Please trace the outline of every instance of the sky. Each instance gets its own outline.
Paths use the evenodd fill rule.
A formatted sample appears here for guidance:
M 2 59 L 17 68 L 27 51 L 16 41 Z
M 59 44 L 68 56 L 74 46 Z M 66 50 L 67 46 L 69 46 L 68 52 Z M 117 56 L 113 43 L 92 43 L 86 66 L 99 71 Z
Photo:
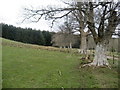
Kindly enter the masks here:
M 12 25 L 19 27 L 24 27 L 22 28 L 29 27 L 30 27 L 34 29 L 45 30 L 51 31 L 52 29 L 50 27 L 51 24 L 49 22 L 42 19 L 37 23 L 33 23 L 27 22 L 21 23 L 24 18 L 23 17 L 23 8 L 26 7 L 31 7 L 31 6 L 35 8 L 42 7 L 42 6 L 45 7 L 48 5 L 55 5 L 64 6 L 65 4 L 59 0 L 1 0 L 0 3 L 0 23 L 4 23 Z
M 4 23 L 12 25 L 19 27 L 28 28 L 28 27 L 39 30 L 44 30 L 53 31 L 57 31 L 57 24 L 54 25 L 53 29 L 50 28 L 51 25 L 50 22 L 46 21 L 43 19 L 42 19 L 37 23 L 33 23 L 27 22 L 21 23 L 24 18 L 23 17 L 23 8 L 27 7 L 31 7 L 31 6 L 35 8 L 45 7 L 49 5 L 50 5 L 54 6 L 52 5 L 61 6 L 59 7 L 67 6 L 61 1 L 65 1 L 64 0 L 60 1 L 62 0 L 1 0 L 0 3 L 0 23 Z

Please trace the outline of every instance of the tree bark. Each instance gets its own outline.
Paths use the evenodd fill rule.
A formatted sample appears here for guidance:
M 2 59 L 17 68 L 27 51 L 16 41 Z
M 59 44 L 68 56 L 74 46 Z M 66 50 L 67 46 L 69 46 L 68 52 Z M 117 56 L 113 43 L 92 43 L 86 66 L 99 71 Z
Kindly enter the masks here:
M 96 45 L 95 54 L 95 55 L 94 59 L 92 63 L 90 63 L 90 65 L 97 66 L 104 66 L 104 65 L 108 66 L 109 64 L 107 60 L 106 49 L 107 51 L 106 46 L 104 43 L 100 42 Z
M 86 54 L 87 52 L 87 40 L 86 42 L 87 37 L 86 32 L 82 31 L 84 32 L 81 32 L 81 43 L 80 47 L 81 51 L 81 54 Z

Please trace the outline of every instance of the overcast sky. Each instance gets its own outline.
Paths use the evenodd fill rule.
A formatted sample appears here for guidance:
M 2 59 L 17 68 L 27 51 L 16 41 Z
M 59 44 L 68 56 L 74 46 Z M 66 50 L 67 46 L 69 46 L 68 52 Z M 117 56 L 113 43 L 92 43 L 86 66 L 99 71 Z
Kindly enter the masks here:
M 49 27 L 50 25 L 51 24 L 47 22 L 49 21 L 41 20 L 37 23 L 27 23 L 23 22 L 25 23 L 20 23 L 23 19 L 22 15 L 23 13 L 23 8 L 25 7 L 29 7 L 31 6 L 36 7 L 40 7 L 44 6 L 44 7 L 48 5 L 59 5 L 63 6 L 64 4 L 59 0 L 1 0 L 0 3 L 0 23 L 4 23 L 13 25 L 23 27 L 30 27 L 34 29 L 34 28 L 36 29 L 45 30 L 49 30 L 50 32 L 51 28 Z
M 0 23 L 4 23 L 13 25 L 21 27 L 30 27 L 34 29 L 47 30 L 51 31 L 50 25 L 52 25 L 47 21 L 43 20 L 43 19 L 41 20 L 37 23 L 29 23 L 23 22 L 25 23 L 19 23 L 22 22 L 23 18 L 22 16 L 23 14 L 23 8 L 25 7 L 29 7 L 33 6 L 35 8 L 44 6 L 42 7 L 46 7 L 48 5 L 54 5 L 62 7 L 66 5 L 62 2 L 61 1 L 61 0 L 1 0 L 0 3 Z M 54 29 L 56 29 L 56 26 L 55 28 L 51 29 L 55 31 Z M 117 1 L 119 0 L 115 0 L 113 1 Z M 82 0 L 77 0 L 80 1 Z M 63 1 L 65 0 L 62 0 Z

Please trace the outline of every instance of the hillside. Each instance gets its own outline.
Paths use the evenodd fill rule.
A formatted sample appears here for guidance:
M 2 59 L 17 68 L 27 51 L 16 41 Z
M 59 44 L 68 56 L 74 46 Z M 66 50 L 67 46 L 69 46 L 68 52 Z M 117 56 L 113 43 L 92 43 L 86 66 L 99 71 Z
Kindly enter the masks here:
M 13 41 L 5 39 L 2 39 L 2 54 L 3 52 L 2 61 L 2 70 L 3 88 L 118 88 L 118 74 L 117 59 L 113 65 L 111 60 L 108 61 L 112 64 L 111 65 L 112 69 L 104 68 L 94 68 L 94 69 L 91 67 L 79 68 L 82 61 L 80 60 L 81 56 L 81 55 L 69 53 L 65 53 L 69 50 L 60 50 L 59 48 L 40 46 L 28 44 L 25 44 L 18 42 Z
M 32 44 L 23 43 L 10 40 L 6 39 L 3 38 L 2 41 L 2 45 L 4 46 L 8 46 L 17 47 L 24 48 L 22 47 L 27 48 L 40 49 L 52 51 L 56 51 L 65 52 L 70 52 L 70 50 L 66 48 L 64 49 L 62 49 L 50 46 L 44 46 Z M 78 52 L 77 49 L 73 49 L 72 51 L 73 53 L 77 53 Z

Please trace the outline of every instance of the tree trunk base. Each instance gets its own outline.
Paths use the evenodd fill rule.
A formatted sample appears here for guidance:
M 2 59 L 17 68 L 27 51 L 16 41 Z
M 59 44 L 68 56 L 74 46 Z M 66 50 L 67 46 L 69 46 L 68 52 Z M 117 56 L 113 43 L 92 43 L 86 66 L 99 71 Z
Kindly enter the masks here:
M 101 67 L 105 67 L 106 66 L 110 68 L 111 69 L 109 65 L 109 62 L 107 61 L 106 48 L 103 43 L 98 43 L 96 47 L 95 54 L 95 56 L 93 62 L 92 62 L 88 64 L 83 65 L 83 67 L 88 66 Z
M 86 66 L 90 66 L 88 67 L 92 66 L 93 68 L 98 67 L 109 67 L 107 68 L 111 69 L 110 65 L 106 64 L 102 65 L 98 65 L 92 62 L 92 63 L 82 65 L 81 68 Z

